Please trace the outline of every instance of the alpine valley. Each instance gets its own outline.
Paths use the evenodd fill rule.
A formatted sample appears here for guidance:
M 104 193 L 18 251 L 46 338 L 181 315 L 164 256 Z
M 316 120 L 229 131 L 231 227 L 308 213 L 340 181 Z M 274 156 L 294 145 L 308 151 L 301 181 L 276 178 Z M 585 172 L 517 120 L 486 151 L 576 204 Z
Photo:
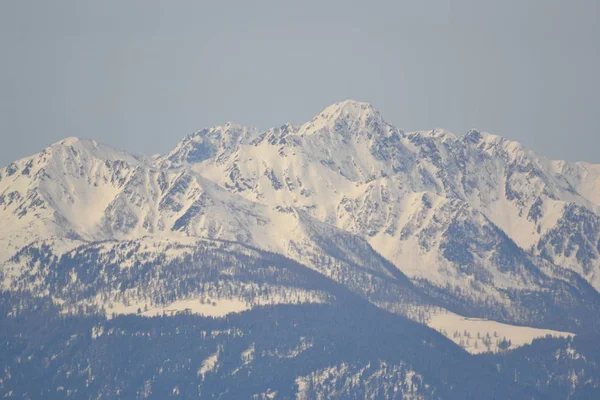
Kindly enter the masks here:
M 349 100 L 329 106 L 304 125 L 287 124 L 264 131 L 229 123 L 188 135 L 169 153 L 150 157 L 130 154 L 89 139 L 68 138 L 0 170 L 0 398 L 77 399 L 139 398 L 302 399 L 600 399 L 600 165 L 550 160 L 499 136 L 473 130 L 460 137 L 440 129 L 406 133 L 385 121 L 370 104 Z

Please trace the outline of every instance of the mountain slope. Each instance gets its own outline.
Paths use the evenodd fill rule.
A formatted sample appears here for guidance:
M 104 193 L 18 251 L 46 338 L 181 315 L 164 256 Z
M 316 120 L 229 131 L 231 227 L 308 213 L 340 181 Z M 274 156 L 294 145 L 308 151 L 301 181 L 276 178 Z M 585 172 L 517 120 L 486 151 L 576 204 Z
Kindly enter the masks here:
M 264 250 L 286 255 L 339 282 L 376 304 L 403 315 L 414 312 L 414 307 L 432 304 L 432 300 L 394 269 L 363 240 L 349 233 L 318 221 L 293 207 L 270 207 L 249 201 L 218 186 L 191 170 L 185 168 L 164 170 L 158 169 L 144 160 L 87 140 L 70 139 L 58 143 L 36 156 L 15 163 L 14 172 L 2 181 L 3 193 L 16 193 L 13 201 L 4 204 L 0 217 L 11 229 L 5 237 L 4 262 L 0 274 L 3 278 L 2 287 L 11 290 L 18 288 L 43 295 L 50 293 L 71 308 L 92 307 L 109 300 L 127 308 L 121 301 L 99 293 L 75 280 L 67 287 L 56 286 L 56 280 L 68 283 L 84 269 L 86 274 L 103 272 L 95 279 L 107 280 L 117 286 L 101 289 L 113 294 L 123 290 L 120 276 L 128 281 L 128 286 L 147 295 L 143 276 L 133 283 L 127 274 L 140 268 L 147 273 L 159 262 L 180 267 L 183 257 L 195 257 L 204 244 L 201 238 L 240 243 Z M 74 294 L 82 291 L 88 293 L 87 298 L 70 301 L 59 296 L 63 292 Z M 174 247 L 180 249 L 171 256 L 162 252 Z M 189 301 L 187 297 L 178 295 L 172 301 Z M 197 269 L 202 270 L 203 262 L 196 262 Z M 32 203 L 29 199 L 34 197 L 42 200 Z M 190 299 L 200 300 L 194 293 Z
M 233 241 L 286 255 L 350 287 L 385 308 L 406 310 L 401 293 L 377 298 L 369 288 L 408 278 L 437 300 L 426 300 L 461 314 L 564 330 L 589 329 L 600 309 L 599 294 L 577 276 L 581 276 L 597 288 L 600 265 L 596 199 L 594 189 L 598 177 L 594 166 L 547 161 L 513 142 L 473 130 L 461 138 L 441 130 L 406 134 L 390 124 L 369 104 L 347 101 L 330 106 L 306 124 L 296 126 L 289 124 L 263 132 L 233 124 L 207 129 L 187 137 L 168 155 L 152 159 L 138 158 L 92 141 L 70 138 L 56 144 L 39 154 L 13 163 L 0 172 L 0 218 L 9 228 L 1 239 L 4 260 L 29 243 L 49 243 L 57 256 L 81 244 L 107 240 L 135 240 L 147 235 L 175 239 L 194 237 Z
M 348 100 L 328 107 L 304 125 L 287 124 L 264 132 L 230 123 L 188 135 L 168 154 L 152 157 L 136 156 L 86 139 L 68 138 L 0 170 L 0 318 L 5 338 L 0 344 L 0 395 L 43 398 L 63 397 L 376 398 L 585 398 L 598 392 L 596 351 L 588 342 L 600 329 L 600 166 L 548 160 L 514 142 L 474 130 L 461 137 L 442 130 L 405 133 L 387 122 L 371 105 Z M 492 351 L 498 354 L 473 357 L 470 353 Z M 564 338 L 533 341 L 547 334 Z
M 594 189 L 598 178 L 593 167 L 546 160 L 525 149 L 520 144 L 473 130 L 461 138 L 441 130 L 406 134 L 385 121 L 373 107 L 366 103 L 345 101 L 330 106 L 306 124 L 295 126 L 289 124 L 258 134 L 237 127 L 236 141 L 217 141 L 227 126 L 203 131 L 181 142 L 174 151 L 156 161 L 156 165 L 169 169 L 189 169 L 248 199 L 273 207 L 294 207 L 323 222 L 360 236 L 414 281 L 429 288 L 431 293 L 440 299 L 451 297 L 469 310 L 483 304 L 489 309 L 486 315 L 522 323 L 538 313 L 521 308 L 522 299 L 537 293 L 551 303 L 581 283 L 569 273 L 556 273 L 556 266 L 577 272 L 598 289 L 597 277 L 600 266 L 595 248 L 586 247 L 587 257 L 563 262 L 569 256 L 555 249 L 542 251 L 550 237 L 567 230 L 560 227 L 576 223 L 570 209 L 576 206 L 596 217 L 598 210 Z M 211 143 L 211 153 L 201 159 L 187 157 L 198 143 Z M 578 243 L 597 244 L 598 231 L 595 225 L 583 233 L 588 238 Z M 557 292 L 547 293 L 547 287 L 554 287 Z M 575 291 L 590 293 L 585 287 Z
M 341 295 L 333 305 L 280 306 L 260 308 L 218 319 L 186 315 L 155 317 L 124 316 L 107 320 L 101 317 L 60 317 L 52 306 L 30 298 L 27 311 L 0 319 L 9 340 L 3 340 L 0 349 L 3 368 L 0 383 L 0 393 L 35 398 L 62 398 L 66 396 L 92 398 L 249 398 L 422 398 L 426 399 L 497 398 L 530 398 L 538 392 L 513 383 L 510 374 L 498 373 L 493 363 L 468 355 L 436 332 L 406 319 L 383 311 L 353 296 Z M 4 295 L 0 298 L 2 309 L 12 309 L 23 300 Z

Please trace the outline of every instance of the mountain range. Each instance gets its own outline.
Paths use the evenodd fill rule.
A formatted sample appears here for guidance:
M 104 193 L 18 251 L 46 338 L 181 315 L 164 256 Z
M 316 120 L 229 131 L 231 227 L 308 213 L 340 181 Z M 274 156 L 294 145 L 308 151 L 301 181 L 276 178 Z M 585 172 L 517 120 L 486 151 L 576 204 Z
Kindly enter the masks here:
M 472 398 L 488 394 L 489 398 L 592 398 L 600 393 L 599 349 L 593 338 L 600 330 L 600 165 L 549 160 L 513 141 L 473 129 L 460 137 L 444 130 L 404 132 L 386 121 L 370 104 L 349 100 L 331 105 L 303 125 L 286 124 L 264 131 L 231 123 L 199 131 L 182 139 L 171 152 L 150 157 L 131 154 L 88 139 L 68 138 L 0 169 L 0 251 L 3 322 L 14 336 L 3 345 L 4 376 L 0 378 L 0 393 L 47 398 L 69 395 L 79 398 L 144 397 L 166 398 L 163 381 L 168 374 L 169 396 L 236 398 Z M 126 353 L 135 358 L 145 342 L 154 350 L 143 373 L 110 364 L 105 355 L 137 341 Z M 164 376 L 156 372 L 178 342 L 172 337 L 181 325 L 191 343 L 186 368 L 185 352 L 175 351 L 173 370 Z M 70 349 L 60 337 L 87 336 L 75 351 L 81 365 L 73 366 L 63 354 Z M 39 374 L 35 362 L 23 362 L 30 356 L 50 360 Z M 36 323 L 57 335 L 40 336 Z M 535 376 L 523 364 L 546 371 Z M 91 352 L 102 341 L 101 356 Z M 33 387 L 18 380 L 33 377 Z M 171 333 L 156 336 L 157 327 Z M 94 376 L 87 368 L 105 371 Z M 269 378 L 274 367 L 282 374 Z M 116 381 L 125 373 L 131 380 Z M 198 373 L 188 374 L 191 363 Z

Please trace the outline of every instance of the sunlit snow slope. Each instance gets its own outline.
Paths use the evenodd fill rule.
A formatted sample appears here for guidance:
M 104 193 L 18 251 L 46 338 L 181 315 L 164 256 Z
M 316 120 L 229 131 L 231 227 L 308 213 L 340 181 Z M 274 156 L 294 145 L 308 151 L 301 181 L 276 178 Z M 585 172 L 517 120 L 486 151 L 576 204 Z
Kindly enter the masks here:
M 595 328 L 600 314 L 600 166 L 548 160 L 512 141 L 474 130 L 460 137 L 443 130 L 406 133 L 388 123 L 370 104 L 349 100 L 329 106 L 304 125 L 286 124 L 263 132 L 231 123 L 199 131 L 184 138 L 170 153 L 154 158 L 134 156 L 87 139 L 67 138 L 37 154 L 17 161 L 0 170 L 0 258 L 4 288 L 16 286 L 45 293 L 54 289 L 46 280 L 53 274 L 41 267 L 39 249 L 48 245 L 47 261 L 57 269 L 65 267 L 60 258 L 76 260 L 99 253 L 118 254 L 127 248 L 118 260 L 103 260 L 123 268 L 148 261 L 138 250 L 142 244 L 158 254 L 168 239 L 192 254 L 188 240 L 218 240 L 285 255 L 349 289 L 382 308 L 424 321 L 429 317 L 421 305 L 473 317 L 565 331 Z M 140 308 L 147 315 L 188 309 L 211 315 L 249 307 L 247 298 L 212 299 L 207 308 L 208 297 L 197 293 L 190 297 L 181 296 Z M 137 312 L 142 299 L 131 297 L 126 304 L 113 299 L 112 313 Z M 62 299 L 72 307 L 100 305 L 94 297 Z M 171 262 L 180 261 L 182 256 L 164 255 Z M 271 304 L 257 296 L 253 304 Z M 308 297 L 318 303 L 323 297 Z

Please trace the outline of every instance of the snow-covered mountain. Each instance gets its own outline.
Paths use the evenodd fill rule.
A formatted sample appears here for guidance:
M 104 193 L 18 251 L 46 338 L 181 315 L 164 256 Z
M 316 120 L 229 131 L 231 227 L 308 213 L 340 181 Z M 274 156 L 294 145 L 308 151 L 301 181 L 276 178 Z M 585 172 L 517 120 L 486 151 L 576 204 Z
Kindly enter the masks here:
M 55 299 L 71 309 L 94 306 L 103 307 L 99 292 L 108 292 L 101 298 L 124 307 L 118 288 L 125 277 L 110 274 L 125 268 L 161 263 L 181 266 L 205 244 L 202 240 L 214 239 L 226 243 L 235 243 L 285 255 L 336 281 L 343 281 L 345 286 L 383 308 L 402 314 L 415 313 L 415 307 L 432 304 L 428 297 L 360 238 L 353 234 L 316 220 L 305 212 L 291 207 L 269 206 L 250 201 L 217 185 L 191 169 L 161 169 L 141 157 L 135 157 L 89 140 L 66 139 L 31 157 L 15 162 L 2 171 L 0 220 L 8 227 L 0 238 L 2 245 L 2 287 L 6 290 L 16 289 L 44 295 L 51 292 Z M 107 287 L 97 282 L 67 278 L 81 276 L 72 265 L 77 264 L 101 282 L 107 280 L 116 286 Z M 201 292 L 181 293 L 166 306 L 176 300 L 181 301 L 216 295 Z M 139 294 L 126 300 L 136 304 L 152 295 L 148 293 Z M 245 303 L 259 304 L 267 300 L 246 294 Z M 247 255 L 239 246 L 229 251 L 244 259 Z M 57 286 L 56 280 L 71 284 L 65 287 Z M 71 268 L 65 272 L 65 261 L 70 259 Z M 83 291 L 87 296 L 68 297 Z M 245 294 L 245 285 L 237 289 Z
M 185 139 L 171 152 L 157 161 L 161 167 L 179 168 L 186 166 L 250 200 L 269 205 L 292 206 L 306 211 L 317 219 L 364 237 L 378 250 L 410 276 L 429 279 L 436 283 L 447 281 L 448 275 L 435 270 L 445 269 L 443 259 L 427 261 L 430 245 L 414 242 L 424 230 L 430 244 L 439 244 L 443 240 L 431 236 L 432 231 L 447 232 L 452 221 L 467 218 L 477 225 L 493 224 L 525 251 L 538 255 L 557 227 L 570 223 L 574 207 L 597 216 L 600 205 L 600 166 L 547 160 L 524 148 L 519 144 L 490 134 L 472 131 L 460 137 L 442 130 L 405 133 L 389 124 L 367 103 L 344 101 L 327 108 L 309 122 L 300 126 L 284 125 L 259 135 L 253 130 L 229 125 L 202 131 Z M 591 243 L 582 243 L 587 255 L 569 265 L 600 289 L 599 273 L 598 240 L 590 237 Z M 569 254 L 556 248 L 551 254 L 545 251 L 545 257 L 562 267 Z
M 335 398 L 596 398 L 600 385 L 596 376 L 600 319 L 600 177 L 599 165 L 548 160 L 511 141 L 473 130 L 461 137 L 440 129 L 407 133 L 386 122 L 370 104 L 348 100 L 326 108 L 309 122 L 262 131 L 230 123 L 189 134 L 169 153 L 152 157 L 133 155 L 87 139 L 67 138 L 0 170 L 0 320 L 6 338 L 1 347 L 0 395 L 9 395 L 114 397 Z
M 201 131 L 184 139 L 173 151 L 155 161 L 159 167 L 169 169 L 190 169 L 249 200 L 267 205 L 300 209 L 319 220 L 362 237 L 415 282 L 436 292 L 443 291 L 461 299 L 471 297 L 473 305 L 482 301 L 505 303 L 510 297 L 507 292 L 529 290 L 543 292 L 547 290 L 549 277 L 577 281 L 570 272 L 574 272 L 599 290 L 600 246 L 597 220 L 600 202 L 600 166 L 549 160 L 526 149 L 518 143 L 473 130 L 462 137 L 440 130 L 405 133 L 386 122 L 370 104 L 348 100 L 328 107 L 309 122 L 298 126 L 287 124 L 263 133 L 231 124 Z
M 154 158 L 134 156 L 90 140 L 71 138 L 58 142 L 38 154 L 16 161 L 0 171 L 0 220 L 5 227 L 0 234 L 0 262 L 4 262 L 5 288 L 18 280 L 24 265 L 15 265 L 17 251 L 50 244 L 56 257 L 79 246 L 93 247 L 99 241 L 133 241 L 154 237 L 154 248 L 159 249 L 161 240 L 213 239 L 234 242 L 285 255 L 351 288 L 379 306 L 406 314 L 405 297 L 390 287 L 398 284 L 417 294 L 408 296 L 458 313 L 544 327 L 568 329 L 590 323 L 590 317 L 599 312 L 600 264 L 600 166 L 548 160 L 511 141 L 473 130 L 461 137 L 442 130 L 406 133 L 386 122 L 370 104 L 348 100 L 328 107 L 304 125 L 287 124 L 264 132 L 230 123 L 188 135 L 170 153 Z M 391 290 L 395 295 L 374 295 Z

